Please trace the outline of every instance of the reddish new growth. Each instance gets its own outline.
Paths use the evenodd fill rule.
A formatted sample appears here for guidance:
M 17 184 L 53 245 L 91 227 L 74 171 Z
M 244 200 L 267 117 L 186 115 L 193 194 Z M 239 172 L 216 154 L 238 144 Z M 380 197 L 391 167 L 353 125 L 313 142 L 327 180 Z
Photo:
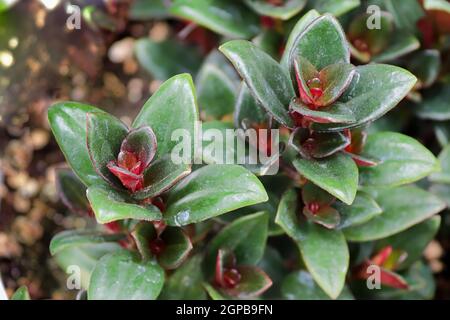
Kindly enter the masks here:
M 363 40 L 359 38 L 357 38 L 351 41 L 353 45 L 358 51 L 366 53 L 370 53 L 369 47 L 367 43 Z
M 311 202 L 307 204 L 307 207 L 310 212 L 314 214 L 316 214 L 320 209 L 320 204 L 317 202 Z
M 165 246 L 165 242 L 159 237 L 157 237 L 149 242 L 149 247 L 151 252 L 156 256 L 160 255 L 164 250 L 166 245 Z
M 274 6 L 282 6 L 284 4 L 284 0 L 266 0 L 266 2 Z
M 126 151 L 120 151 L 117 162 L 111 161 L 107 166 L 110 171 L 120 180 L 125 187 L 129 189 L 133 192 L 137 191 L 143 188 L 143 172 L 145 168 L 143 163 L 136 154 Z
M 236 287 L 239 283 L 241 279 L 241 276 L 238 270 L 234 268 L 229 268 L 231 269 L 225 269 L 223 272 L 223 276 L 222 283 L 224 287 L 228 289 L 232 289 Z
M 312 96 L 314 100 L 316 100 L 322 96 L 323 92 L 321 80 L 317 77 L 314 78 L 309 80 L 308 79 L 307 84 L 309 89 Z
M 226 257 L 227 265 L 224 265 L 224 258 L 225 252 L 220 249 L 216 259 L 216 264 L 215 281 L 217 285 L 221 288 L 226 289 L 232 289 L 236 287 L 240 283 L 241 279 L 241 275 L 236 267 L 236 261 L 233 254 L 231 253 Z

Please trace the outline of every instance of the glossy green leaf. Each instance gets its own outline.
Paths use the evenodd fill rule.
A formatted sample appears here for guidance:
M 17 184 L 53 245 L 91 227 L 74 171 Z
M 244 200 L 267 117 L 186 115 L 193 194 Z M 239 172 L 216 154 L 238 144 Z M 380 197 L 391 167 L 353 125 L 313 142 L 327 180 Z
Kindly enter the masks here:
M 341 216 L 341 221 L 338 227 L 339 229 L 343 229 L 349 227 L 359 225 L 367 222 L 373 218 L 381 214 L 382 210 L 372 197 L 367 194 L 363 192 L 358 192 L 352 205 L 347 205 L 341 202 L 337 202 L 333 204 L 333 207 L 337 209 Z
M 323 207 L 324 206 L 328 206 L 332 204 L 334 202 L 335 198 L 327 192 L 313 184 L 314 183 L 307 183 L 302 187 L 301 191 L 302 199 L 304 203 L 305 204 L 316 203 Z
M 296 43 L 297 38 L 301 35 L 308 25 L 309 25 L 316 19 L 321 15 L 315 10 L 310 10 L 301 17 L 295 25 L 290 33 L 287 41 L 285 47 L 280 63 L 284 70 L 288 73 L 290 72 L 289 67 L 290 69 L 290 61 L 289 61 L 292 51 L 296 49 L 294 46 Z
M 268 197 L 261 182 L 256 177 L 243 167 L 236 165 L 208 165 L 195 171 L 170 190 L 168 194 L 167 204 L 167 208 L 164 214 L 164 219 L 168 225 L 180 226 L 198 222 L 232 211 L 245 206 L 267 201 Z
M 296 99 L 291 101 L 290 109 L 296 112 L 305 117 L 313 122 L 313 127 L 322 124 L 334 123 L 339 124 L 351 124 L 356 122 L 356 119 L 354 115 L 352 110 L 350 109 L 344 104 L 338 102 L 332 105 L 315 110 L 309 108 L 303 104 L 298 101 L 300 100 Z
M 244 4 L 238 1 L 218 0 L 192 1 L 190 0 L 175 0 L 172 5 L 170 11 L 175 16 L 195 23 L 222 35 L 234 38 L 249 38 L 258 32 L 259 28 L 257 15 L 246 8 Z
M 233 64 L 247 85 L 251 93 L 262 107 L 272 114 L 277 121 L 292 128 L 293 122 L 287 111 L 290 101 L 295 95 L 293 88 L 288 76 L 278 63 L 274 60 L 266 53 L 262 51 L 253 44 L 247 41 L 241 40 L 235 40 L 223 44 L 219 49 Z
M 85 138 L 86 136 L 86 114 L 94 112 L 104 112 L 96 107 L 74 102 L 61 102 L 55 104 L 48 109 L 48 118 L 50 126 L 58 144 L 66 159 L 76 174 L 84 184 L 88 186 L 92 184 L 105 184 L 104 180 L 96 172 L 90 160 Z
M 417 76 L 420 81 L 420 87 L 428 87 L 434 83 L 438 76 L 441 68 L 440 53 L 437 49 L 429 49 L 421 51 L 414 55 L 408 63 L 408 68 L 411 72 Z
M 305 238 L 298 243 L 303 260 L 308 270 L 318 284 L 331 298 L 336 299 L 343 289 L 345 282 L 345 277 L 348 269 L 349 261 L 349 253 L 346 241 L 342 232 L 337 230 L 329 230 L 313 223 L 305 223 L 300 226 L 304 229 Z
M 326 0 L 314 0 L 311 4 L 314 9 L 321 13 L 329 13 L 337 17 L 342 15 L 350 11 L 355 8 L 357 8 L 360 4 L 360 0 L 336 0 L 332 1 Z
M 142 126 L 148 126 L 152 128 L 157 138 L 158 148 L 156 156 L 154 161 L 171 152 L 174 147 L 179 143 L 176 139 L 172 139 L 172 135 L 176 132 L 184 133 L 186 137 L 190 137 L 190 141 L 191 151 L 193 151 L 195 132 L 196 134 L 196 122 L 198 119 L 198 109 L 196 100 L 194 84 L 190 75 L 186 74 L 182 74 L 173 77 L 166 81 L 161 86 L 150 98 L 144 105 L 132 125 L 135 128 Z
M 89 300 L 153 300 L 157 298 L 164 284 L 164 271 L 155 261 L 140 261 L 136 254 L 128 251 L 123 250 L 103 256 L 93 270 L 89 286 L 88 295 Z
M 425 92 L 423 96 L 423 101 L 418 104 L 416 112 L 418 117 L 422 119 L 439 121 L 443 121 L 450 120 L 450 84 L 443 85 L 438 85 L 434 86 Z
M 234 122 L 236 127 L 245 129 L 249 127 L 253 124 L 263 124 L 267 122 L 268 115 L 264 108 L 262 108 L 251 94 L 245 82 L 242 82 L 238 97 L 237 98 L 235 110 L 234 115 Z
M 229 78 L 226 73 L 215 66 L 207 63 L 201 70 L 196 80 L 196 86 L 198 94 L 198 100 L 203 118 L 208 118 L 219 119 L 224 116 L 233 112 L 236 99 L 236 86 L 232 79 Z
M 178 74 L 185 73 L 196 74 L 201 64 L 201 55 L 197 48 L 184 44 L 172 39 L 165 40 L 160 42 L 156 42 L 147 38 L 143 38 L 136 41 L 135 46 L 135 54 L 140 65 L 154 77 L 158 80 L 164 81 Z
M 337 63 L 350 63 L 350 53 L 347 41 L 344 33 L 338 21 L 332 15 L 326 14 L 316 19 L 310 24 L 305 29 L 297 38 L 290 53 L 289 64 L 291 69 L 293 66 L 294 57 L 301 57 L 309 61 L 317 70 L 321 70 L 329 65 Z
M 165 282 L 164 287 L 159 298 L 163 300 L 207 300 L 206 292 L 202 284 L 203 280 L 203 275 L 201 271 L 201 266 L 202 258 L 199 254 L 191 258 L 187 261 L 170 276 Z
M 87 189 L 87 196 L 94 212 L 97 221 L 102 224 L 125 219 L 132 219 L 150 221 L 162 220 L 162 215 L 159 209 L 155 206 L 149 204 L 142 206 L 132 203 L 127 196 L 114 190 L 96 186 L 93 186 Z
M 306 159 L 298 158 L 293 161 L 293 165 L 300 174 L 310 181 L 350 206 L 355 198 L 358 184 L 358 168 L 352 159 L 349 156 L 339 153 L 323 159 Z
M 71 169 L 62 168 L 56 170 L 56 185 L 59 197 L 64 204 L 73 212 L 82 215 L 87 215 L 90 210 L 90 206 L 88 201 L 86 197 L 86 187 L 76 176 Z
M 411 183 L 421 179 L 439 168 L 439 164 L 433 154 L 415 139 L 399 133 L 391 132 L 379 132 L 368 136 L 362 155 L 368 158 L 373 158 L 379 161 L 377 165 L 369 167 L 360 167 L 360 182 L 362 185 L 375 186 L 397 186 L 403 184 Z
M 121 145 L 128 133 L 128 129 L 126 125 L 110 114 L 93 112 L 94 113 L 88 113 L 86 119 L 87 133 L 86 138 L 89 155 L 97 173 L 112 185 L 121 186 L 120 182 L 107 166 L 108 162 L 117 160 L 120 150 Z
M 286 233 L 289 236 L 296 241 L 301 241 L 304 239 L 305 235 L 303 231 L 300 227 L 300 222 L 298 218 L 299 214 L 299 210 L 297 200 L 297 194 L 294 189 L 290 189 L 284 193 L 280 201 L 275 219 L 275 223 L 279 225 Z
M 52 239 L 49 246 L 51 255 L 54 255 L 70 247 L 79 247 L 85 245 L 106 243 L 109 242 L 116 242 L 124 238 L 124 234 L 107 234 L 102 232 L 98 230 L 92 230 L 87 229 L 85 230 L 69 230 L 61 232 L 55 235 Z
M 243 216 L 235 220 L 224 228 L 214 238 L 209 244 L 205 262 L 206 266 L 210 267 L 210 266 L 214 267 L 218 250 L 221 249 L 228 249 L 234 253 L 238 265 L 256 265 L 263 256 L 267 240 L 268 222 L 268 215 L 265 211 Z
M 134 0 L 130 8 L 129 15 L 131 19 L 136 20 L 143 20 L 143 21 L 151 19 L 160 19 L 167 18 L 169 15 L 168 9 L 166 5 L 164 0 L 154 0 L 150 1 L 146 0 Z
M 329 296 L 316 284 L 310 273 L 306 271 L 300 270 L 301 271 L 296 271 L 289 274 L 283 279 L 281 290 L 283 298 L 289 300 L 330 300 Z M 338 297 L 337 300 L 353 300 L 354 298 L 350 291 L 346 286 Z
M 439 228 L 441 220 L 441 216 L 434 216 L 398 234 L 379 240 L 376 245 L 376 248 L 382 248 L 389 245 L 395 250 L 399 250 L 407 253 L 406 259 L 400 263 L 400 265 L 396 266 L 396 270 L 403 270 L 408 268 L 415 262 L 420 259 L 427 245 L 435 236 Z
M 349 87 L 339 100 L 339 103 L 343 103 L 354 115 L 356 122 L 351 124 L 314 124 L 312 129 L 321 130 L 340 130 L 360 126 L 370 121 L 376 120 L 397 105 L 408 93 L 414 85 L 416 81 L 416 77 L 406 70 L 395 66 L 380 64 L 370 64 L 356 67 L 356 73 Z
M 310 211 L 306 205 L 303 209 L 303 214 L 307 217 L 309 221 L 311 221 L 328 229 L 335 229 L 340 223 L 340 215 L 338 211 L 332 207 L 329 206 L 321 208 L 316 212 Z
M 21 286 L 15 291 L 11 298 L 11 300 L 31 300 L 30 295 L 26 286 Z
M 80 281 L 82 288 L 87 289 L 89 285 L 91 274 L 96 264 L 100 258 L 106 254 L 120 250 L 121 246 L 117 242 L 95 243 L 89 243 L 91 242 L 80 245 L 69 246 L 62 250 L 61 250 L 55 254 L 54 258 L 57 264 L 65 271 L 73 272 L 73 267 L 74 265 L 79 267 L 80 275 Z
M 191 172 L 191 165 L 182 163 L 177 165 L 172 159 L 168 153 L 158 159 L 153 161 L 144 173 L 144 188 L 132 194 L 133 198 L 141 200 L 151 197 L 155 197 L 168 190 Z
M 260 15 L 267 16 L 283 20 L 287 20 L 291 18 L 301 11 L 305 5 L 307 1 L 305 0 L 289 0 L 283 1 L 284 3 L 280 5 L 274 5 L 264 0 L 244 0 L 245 3 L 252 9 Z
M 375 240 L 387 237 L 393 235 L 409 228 L 427 219 L 445 208 L 445 203 L 434 195 L 419 188 L 414 186 L 401 186 L 403 187 L 392 188 L 379 190 L 377 195 L 375 196 L 375 200 L 384 212 L 365 223 L 357 226 L 344 229 L 345 236 L 348 240 L 357 242 Z

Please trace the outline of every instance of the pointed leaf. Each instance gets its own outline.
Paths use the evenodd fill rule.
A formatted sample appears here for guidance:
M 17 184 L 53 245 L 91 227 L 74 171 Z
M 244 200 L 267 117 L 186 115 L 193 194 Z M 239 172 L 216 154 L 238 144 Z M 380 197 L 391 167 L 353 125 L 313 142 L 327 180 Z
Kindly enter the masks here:
M 260 15 L 267 16 L 283 20 L 287 20 L 291 18 L 301 11 L 305 5 L 307 1 L 305 0 L 288 0 L 283 3 L 279 5 L 273 5 L 268 1 L 264 0 L 243 0 L 249 7 Z
M 245 206 L 267 201 L 268 197 L 266 192 L 260 181 L 252 174 L 247 170 L 240 166 L 236 165 L 208 165 L 197 170 L 184 179 L 168 192 L 167 209 L 164 215 L 164 219 L 168 225 L 181 226 L 202 221 Z
M 198 109 L 195 96 L 195 89 L 190 75 L 186 74 L 182 74 L 173 77 L 166 81 L 161 86 L 150 98 L 144 105 L 133 123 L 132 127 L 137 128 L 141 126 L 148 126 L 152 128 L 155 133 L 157 139 L 158 147 L 157 153 L 154 161 L 171 152 L 178 143 L 177 139 L 172 139 L 172 135 L 177 129 L 182 130 L 191 140 L 191 151 L 193 150 L 196 127 L 196 121 L 198 121 Z
M 164 280 L 164 270 L 154 262 L 150 261 L 140 261 L 136 255 L 128 251 L 121 250 L 121 251 L 106 255 L 100 259 L 92 273 L 88 294 L 89 300 L 153 300 L 157 298 L 163 286 Z
M 368 136 L 362 155 L 368 158 L 376 158 L 380 161 L 377 165 L 369 167 L 360 167 L 360 180 L 362 185 L 375 186 L 395 186 L 414 182 L 421 179 L 437 169 L 439 165 L 434 155 L 416 140 L 403 134 L 392 132 L 379 132 Z
M 341 221 L 338 227 L 339 229 L 343 229 L 349 227 L 359 225 L 367 222 L 378 215 L 382 214 L 382 210 L 372 197 L 367 194 L 363 192 L 358 192 L 356 196 L 354 201 L 351 206 L 345 204 L 341 202 L 337 202 L 332 206 L 338 210 L 341 216 Z
M 222 289 L 226 294 L 230 296 L 242 299 L 247 299 L 261 295 L 263 293 L 271 287 L 272 281 L 266 273 L 262 270 L 256 267 L 252 266 L 238 266 L 237 269 L 241 276 L 241 279 L 235 288 L 231 289 Z
M 305 237 L 305 233 L 300 227 L 300 223 L 303 222 L 298 219 L 299 212 L 297 200 L 297 195 L 294 189 L 290 189 L 284 193 L 280 201 L 275 219 L 275 223 L 279 225 L 286 233 L 289 236 L 297 242 L 302 241 Z
M 94 112 L 92 113 L 87 113 L 86 119 L 87 133 L 87 143 L 89 155 L 93 165 L 98 174 L 111 184 L 120 187 L 121 183 L 120 182 L 107 166 L 109 162 L 116 160 L 119 154 L 121 145 L 128 133 L 128 128 L 123 123 L 113 116 L 106 113 L 100 113 Z
M 111 242 L 116 242 L 124 238 L 124 234 L 106 234 L 98 230 L 69 230 L 61 232 L 55 235 L 52 239 L 49 246 L 51 255 L 54 255 L 70 247 L 74 247 L 92 244 Z
M 127 162 L 126 158 L 124 160 L 124 152 L 126 157 L 126 153 L 130 153 L 136 156 L 137 160 L 141 162 L 141 167 L 146 168 L 150 163 L 154 157 L 157 149 L 157 144 L 156 137 L 153 131 L 150 127 L 145 126 L 136 129 L 130 130 L 128 134 L 124 140 L 123 140 L 118 158 L 118 162 Z
M 258 212 L 256 213 L 244 216 L 235 220 L 224 228 L 214 238 L 209 244 L 205 262 L 206 266 L 213 266 L 219 249 L 227 249 L 231 251 L 235 254 L 237 263 L 239 265 L 256 265 L 263 256 L 267 240 L 268 222 L 268 214 L 265 212 Z
M 93 186 L 87 189 L 87 196 L 94 212 L 96 218 L 99 223 L 103 224 L 119 220 L 130 219 L 153 221 L 162 220 L 162 215 L 159 209 L 155 206 L 149 204 L 144 206 L 142 206 L 132 203 L 127 196 L 114 190 L 96 186 Z
M 190 0 L 174 0 L 170 10 L 173 15 L 193 22 L 209 29 L 222 35 L 234 38 L 249 38 L 258 32 L 258 22 L 257 15 L 250 10 L 246 9 L 245 5 L 238 1 L 218 0 L 192 1 Z
M 398 104 L 408 93 L 414 85 L 416 81 L 416 77 L 406 70 L 395 66 L 379 64 L 370 64 L 356 67 L 356 73 L 353 77 L 352 83 L 340 99 L 338 103 L 343 103 L 346 108 L 354 115 L 356 122 L 351 124 L 344 124 L 340 125 L 334 124 L 314 124 L 312 129 L 338 131 L 346 128 L 350 128 L 360 126 L 367 122 L 376 120 Z
M 21 286 L 15 291 L 11 298 L 11 300 L 31 300 L 30 295 L 26 286 Z
M 300 270 L 291 273 L 284 278 L 281 289 L 282 295 L 284 299 L 291 300 L 330 300 L 329 296 L 316 284 L 310 273 L 306 271 Z M 342 292 L 337 299 L 340 300 L 353 300 L 354 298 L 350 291 L 346 286 Z
M 345 63 L 350 63 L 350 53 L 346 37 L 338 21 L 332 16 L 328 14 L 325 14 L 316 19 L 305 28 L 304 32 L 299 35 L 295 41 L 293 49 L 290 53 L 289 62 L 291 69 L 293 66 L 293 62 L 294 58 L 299 56 L 309 61 L 317 70 L 321 70 L 329 65 L 342 62 Z
M 306 205 L 303 210 L 303 214 L 311 221 L 328 229 L 332 229 L 336 228 L 339 224 L 341 219 L 338 211 L 331 207 L 325 207 L 321 209 L 314 213 L 309 210 Z
M 267 54 L 248 41 L 240 40 L 234 40 L 223 44 L 219 49 L 233 64 L 249 88 L 251 93 L 262 107 L 272 114 L 281 124 L 292 127 L 293 123 L 287 111 L 290 101 L 295 95 L 293 88 L 288 76 L 278 63 Z
M 349 156 L 339 153 L 323 159 L 310 159 L 312 160 L 298 158 L 293 161 L 293 164 L 297 171 L 307 179 L 321 188 L 325 190 L 347 204 L 351 204 L 355 198 L 358 184 L 358 169 L 352 159 Z
M 373 218 L 364 224 L 344 229 L 345 236 L 348 240 L 357 242 L 375 240 L 387 237 L 400 232 L 409 228 L 432 216 L 445 208 L 445 203 L 434 195 L 414 186 L 403 186 L 398 188 L 380 190 L 376 196 L 375 200 L 383 210 L 382 214 Z
M 88 215 L 90 211 L 90 206 L 88 201 L 86 197 L 86 187 L 77 177 L 72 170 L 63 168 L 61 169 L 57 169 L 56 174 L 56 185 L 60 199 L 72 212 L 82 215 Z
M 315 158 L 324 158 L 332 155 L 337 152 L 342 150 L 350 144 L 350 140 L 343 134 L 339 132 L 313 132 L 306 140 L 302 135 L 302 129 L 298 129 L 292 133 L 289 141 L 289 145 L 302 155 Z
M 86 135 L 86 114 L 93 112 L 104 112 L 96 107 L 74 102 L 61 102 L 55 104 L 48 109 L 48 118 L 50 126 L 58 144 L 66 159 L 76 174 L 83 182 L 87 186 L 94 184 L 104 184 L 104 180 L 98 175 L 93 166 L 90 159 L 85 139 Z
M 170 39 L 159 42 L 156 42 L 147 38 L 143 38 L 136 41 L 134 49 L 139 64 L 157 80 L 164 81 L 178 74 L 185 73 L 196 74 L 200 66 L 201 61 L 201 55 L 197 48 L 184 44 L 174 39 Z

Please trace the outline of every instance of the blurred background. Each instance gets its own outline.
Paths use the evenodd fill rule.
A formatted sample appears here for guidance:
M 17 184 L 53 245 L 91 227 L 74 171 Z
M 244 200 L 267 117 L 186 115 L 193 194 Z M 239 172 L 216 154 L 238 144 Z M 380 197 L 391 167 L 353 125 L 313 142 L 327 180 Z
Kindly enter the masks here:
M 49 129 L 46 109 L 57 100 L 72 100 L 84 102 L 106 109 L 129 124 L 143 104 L 165 79 L 176 73 L 189 72 L 195 76 L 203 60 L 223 39 L 214 32 L 168 14 L 164 8 L 171 1 L 135 0 L 81 0 L 77 1 L 53 0 L 0 0 L 0 239 L 0 272 L 8 295 L 23 284 L 27 286 L 33 299 L 61 299 L 74 297 L 65 288 L 66 276 L 51 258 L 48 248 L 51 237 L 60 230 L 81 228 L 90 223 L 89 219 L 69 212 L 60 201 L 55 185 L 55 168 L 64 165 L 64 159 Z M 424 253 L 437 281 L 436 298 L 450 298 L 450 241 L 447 232 L 441 232 L 438 239 L 431 242 Z M 425 119 L 420 125 L 414 124 L 400 128 L 428 145 L 436 154 L 440 150 L 434 136 L 431 121 Z M 148 49 L 150 58 L 135 53 L 135 42 L 142 38 L 150 40 Z M 410 117 L 394 111 L 391 124 L 380 121 L 381 125 L 402 126 Z M 276 27 L 276 22 L 262 16 L 257 19 L 263 27 Z M 441 26 L 450 26 L 450 14 L 438 16 Z M 71 5 L 80 7 L 80 29 L 76 28 L 76 13 Z M 448 48 L 441 60 L 448 61 Z M 449 30 L 439 30 L 444 34 Z M 427 39 L 425 34 L 422 43 Z

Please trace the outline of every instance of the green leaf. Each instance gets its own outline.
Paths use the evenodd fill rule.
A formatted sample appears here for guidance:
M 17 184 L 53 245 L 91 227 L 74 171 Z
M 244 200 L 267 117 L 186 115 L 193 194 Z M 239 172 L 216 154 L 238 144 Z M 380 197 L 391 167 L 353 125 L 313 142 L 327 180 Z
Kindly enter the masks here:
M 320 205 L 321 206 L 328 206 L 332 204 L 334 202 L 335 198 L 327 192 L 313 184 L 314 183 L 307 183 L 302 187 L 301 191 L 302 199 L 304 203 L 305 204 L 316 203 Z
M 391 41 L 389 46 L 379 54 L 374 56 L 372 59 L 373 62 L 384 62 L 391 61 L 398 58 L 403 56 L 413 51 L 418 49 L 420 47 L 420 43 L 418 39 L 414 35 L 410 34 L 400 33 L 402 32 L 396 32 L 393 37 Z
M 293 164 L 297 171 L 307 179 L 345 203 L 351 205 L 355 197 L 358 184 L 358 168 L 352 159 L 349 156 L 339 153 L 323 159 L 306 159 L 298 158 L 293 161 Z
M 159 298 L 163 300 L 207 300 L 206 292 L 202 285 L 203 279 L 203 275 L 201 271 L 201 265 L 202 259 L 201 255 L 195 255 L 187 261 L 170 276 L 165 282 L 164 287 Z
M 444 122 L 442 123 L 435 123 L 434 126 L 434 131 L 436 138 L 438 141 L 441 147 L 444 147 L 450 143 L 450 123 Z
M 50 126 L 58 144 L 66 159 L 76 174 L 86 186 L 93 184 L 105 184 L 104 180 L 96 172 L 90 160 L 85 138 L 86 136 L 86 117 L 87 113 L 98 112 L 104 112 L 96 107 L 74 102 L 60 102 L 51 106 L 48 111 L 48 118 Z
M 310 273 L 306 271 L 301 270 L 299 271 L 295 271 L 286 276 L 283 280 L 281 290 L 283 298 L 289 300 L 330 300 L 329 296 L 316 284 Z M 336 300 L 353 300 L 354 298 L 350 291 L 346 286 L 340 294 Z
M 405 260 L 401 262 L 399 266 L 396 266 L 396 270 L 403 270 L 408 268 L 415 262 L 420 259 L 427 245 L 435 236 L 439 228 L 441 220 L 441 216 L 434 216 L 398 234 L 379 240 L 376 244 L 376 248 L 380 249 L 389 245 L 395 250 L 399 250 L 408 254 Z
M 419 78 L 420 82 L 420 87 L 428 87 L 432 85 L 436 80 L 439 74 L 441 66 L 440 53 L 437 49 L 429 49 L 427 50 L 419 51 L 412 57 L 408 63 L 408 69 Z
M 305 29 L 309 25 L 316 19 L 321 15 L 315 10 L 310 10 L 301 17 L 295 25 L 290 33 L 287 41 L 285 47 L 280 63 L 284 70 L 289 74 L 290 62 L 289 60 L 291 56 L 292 52 L 296 48 L 294 47 L 296 40 Z
M 169 17 L 168 9 L 165 4 L 165 0 L 154 0 L 150 1 L 146 0 L 134 0 L 130 8 L 129 15 L 131 20 L 144 20 L 142 21 L 153 19 L 163 19 Z
M 310 211 L 308 207 L 305 206 L 303 209 L 303 214 L 307 217 L 309 221 L 311 221 L 328 229 L 335 229 L 339 225 L 340 221 L 340 216 L 339 212 L 335 209 L 331 207 L 327 206 L 320 209 L 316 212 Z
M 280 55 L 280 48 L 282 48 L 284 43 L 284 36 L 274 29 L 270 28 L 270 29 L 265 28 L 261 33 L 252 39 L 252 42 L 263 51 L 270 55 L 270 56 L 276 60 L 278 60 Z
M 157 298 L 164 284 L 164 271 L 155 261 L 140 261 L 136 255 L 129 251 L 121 250 L 121 251 L 109 254 L 102 257 L 93 270 L 89 286 L 88 295 L 89 300 L 153 300 Z
M 284 1 L 284 3 L 280 5 L 274 5 L 264 0 L 243 0 L 249 7 L 260 15 L 267 16 L 283 20 L 287 20 L 291 18 L 301 11 L 305 5 L 307 1 L 305 0 L 290 0 Z
M 138 61 L 141 66 L 152 75 L 155 79 L 164 81 L 178 74 L 187 73 L 196 74 L 200 66 L 202 60 L 201 55 L 197 48 L 184 44 L 179 41 L 171 39 L 165 40 L 160 42 L 156 42 L 147 38 L 143 38 L 136 41 L 134 50 Z
M 164 219 L 168 225 L 180 226 L 199 222 L 245 206 L 267 201 L 268 197 L 261 182 L 256 177 L 243 167 L 236 165 L 208 165 L 195 171 L 170 190 L 168 194 L 167 204 L 167 208 L 164 214 Z
M 213 300 L 226 300 L 225 297 L 224 297 L 211 285 L 205 282 L 204 281 L 203 285 L 208 294 L 211 298 Z
M 236 99 L 236 86 L 232 79 L 230 79 L 226 73 L 217 67 L 211 64 L 205 64 L 196 79 L 196 86 L 198 94 L 198 100 L 203 118 L 208 118 L 219 119 L 228 114 L 233 112 Z
M 64 250 L 70 247 L 79 247 L 85 245 L 106 243 L 107 242 L 116 242 L 124 238 L 124 234 L 106 234 L 98 230 L 92 230 L 87 229 L 85 230 L 69 230 L 61 232 L 54 236 L 51 241 L 49 246 L 51 255 L 55 255 Z
M 70 269 L 73 265 L 80 267 L 80 280 L 82 288 L 87 289 L 89 285 L 91 274 L 98 260 L 104 255 L 121 249 L 120 245 L 114 242 L 98 243 L 89 243 L 91 242 L 78 245 L 69 246 L 62 250 L 61 250 L 55 254 L 54 258 L 57 264 L 65 271 L 74 272 Z
M 148 260 L 155 256 L 152 252 L 150 246 L 151 242 L 157 239 L 162 240 L 163 245 L 162 250 L 156 257 L 157 261 L 163 268 L 168 270 L 175 269 L 181 265 L 187 257 L 192 248 L 192 244 L 189 238 L 181 228 L 177 228 L 169 227 L 165 228 L 160 236 L 152 223 L 142 222 L 137 224 L 132 233 L 134 239 L 139 252 L 144 260 Z
M 411 183 L 421 179 L 439 168 L 439 164 L 433 154 L 416 140 L 403 134 L 392 132 L 380 132 L 369 135 L 361 155 L 368 158 L 373 158 L 380 161 L 377 165 L 369 167 L 360 167 L 360 184 L 370 186 L 397 186 L 403 184 Z
M 76 176 L 71 169 L 60 168 L 56 170 L 56 187 L 60 198 L 63 203 L 73 212 L 82 215 L 87 215 L 90 211 L 90 206 L 88 201 L 86 197 L 86 187 Z
M 332 105 L 315 110 L 309 108 L 302 103 L 297 99 L 291 101 L 290 109 L 298 113 L 307 119 L 313 121 L 313 127 L 316 126 L 316 123 L 321 124 L 333 123 L 340 124 L 351 124 L 356 122 L 355 116 L 354 116 L 352 111 L 344 104 L 338 102 Z
M 312 129 L 339 131 L 345 128 L 350 128 L 360 126 L 370 121 L 376 120 L 397 105 L 408 93 L 412 88 L 416 81 L 416 77 L 406 70 L 395 66 L 380 64 L 370 64 L 356 67 L 356 73 L 349 87 L 338 102 L 344 104 L 354 115 L 356 122 L 351 124 L 314 124 Z
M 166 81 L 161 86 L 150 98 L 144 105 L 132 125 L 134 129 L 141 126 L 148 126 L 152 128 L 157 138 L 158 148 L 156 156 L 154 161 L 171 152 L 178 143 L 172 136 L 177 129 L 183 131 L 187 137 L 191 137 L 191 151 L 193 151 L 196 128 L 196 121 L 198 121 L 198 109 L 196 100 L 194 84 L 190 75 L 186 74 L 182 74 L 173 77 Z
M 219 49 L 233 64 L 249 88 L 251 93 L 262 107 L 272 114 L 277 121 L 286 126 L 293 127 L 293 122 L 287 111 L 290 101 L 295 95 L 293 88 L 288 76 L 278 63 L 267 54 L 250 42 L 242 40 L 234 40 L 223 44 Z
M 21 286 L 15 291 L 11 298 L 11 300 L 31 300 L 30 295 L 26 286 Z
M 402 1 L 384 0 L 387 9 L 393 16 L 397 27 L 401 29 L 407 30 L 410 32 L 416 32 L 418 20 L 425 15 L 420 3 L 414 0 L 406 0 Z
M 335 1 L 323 0 L 314 0 L 311 4 L 314 9 L 321 13 L 329 13 L 337 17 L 338 17 L 360 6 L 360 0 L 339 0 Z
M 245 5 L 238 1 L 220 0 L 206 0 L 202 1 L 180 0 L 174 0 L 170 12 L 177 17 L 190 21 L 207 28 L 219 34 L 233 38 L 249 38 L 258 32 L 259 28 L 258 23 L 258 16 L 246 8 Z
M 375 217 L 366 223 L 356 226 L 344 229 L 345 236 L 350 241 L 358 242 L 375 240 L 387 237 L 393 235 L 409 228 L 427 219 L 445 208 L 445 203 L 434 195 L 415 186 L 401 186 L 403 187 L 392 188 L 379 190 L 375 197 L 375 200 L 383 210 L 382 214 Z
M 162 220 L 162 215 L 159 209 L 155 206 L 149 204 L 144 206 L 142 206 L 132 203 L 127 196 L 114 190 L 96 186 L 88 187 L 87 196 L 94 212 L 97 221 L 102 224 L 125 219 L 132 219 L 150 221 Z
M 289 190 L 283 196 L 280 203 L 275 222 L 281 226 L 285 231 L 298 245 L 304 262 L 312 276 L 319 285 L 331 298 L 336 299 L 343 289 L 349 262 L 349 254 L 347 244 L 341 231 L 333 230 L 329 230 L 310 222 L 298 219 L 296 200 L 296 195 L 294 190 Z
M 148 198 L 157 196 L 168 190 L 191 172 L 191 165 L 182 163 L 178 164 L 171 160 L 170 154 L 166 154 L 165 156 L 153 161 L 144 173 L 144 188 L 132 194 L 133 198 L 141 200 Z
M 257 212 L 257 213 L 246 215 L 235 220 L 224 228 L 214 238 L 209 244 L 205 262 L 206 266 L 214 268 L 217 255 L 219 249 L 226 249 L 232 251 L 236 257 L 237 265 L 256 265 L 263 256 L 267 240 L 268 222 L 268 214 L 265 212 Z
M 441 165 L 441 170 L 442 171 L 431 174 L 429 178 L 430 178 L 431 181 L 439 183 L 445 183 L 449 184 L 450 182 L 450 144 L 449 144 L 441 151 L 438 157 L 438 159 Z
M 348 269 L 349 261 L 349 253 L 345 237 L 341 231 L 326 229 L 314 223 L 303 223 L 300 227 L 304 229 L 305 238 L 298 243 L 303 260 L 308 270 L 318 284 L 332 299 L 336 299 L 339 295 L 344 287 L 346 274 Z
M 238 97 L 237 98 L 235 110 L 234 115 L 234 123 L 237 128 L 243 128 L 245 129 L 249 127 L 253 124 L 263 124 L 267 122 L 268 114 L 255 99 L 251 94 L 245 82 L 242 82 Z
M 111 184 L 120 187 L 121 184 L 114 174 L 109 169 L 107 166 L 108 162 L 117 160 L 121 145 L 128 133 L 128 129 L 126 125 L 110 114 L 93 112 L 94 113 L 87 113 L 86 123 L 87 129 L 87 143 L 89 155 L 96 171 L 102 177 Z
M 301 57 L 309 61 L 317 70 L 321 70 L 329 65 L 337 63 L 350 63 L 350 52 L 346 37 L 338 21 L 332 15 L 326 14 L 316 19 L 310 24 L 305 29 L 296 39 L 289 57 L 289 68 L 293 69 L 293 62 L 296 57 Z
M 422 119 L 439 121 L 443 121 L 450 120 L 450 84 L 446 84 L 444 85 L 437 85 L 428 90 L 424 93 L 422 102 L 418 104 L 416 112 L 418 117 Z
M 358 192 L 356 196 L 354 201 L 351 206 L 345 204 L 341 202 L 337 202 L 333 204 L 333 207 L 338 210 L 341 215 L 341 221 L 338 227 L 339 229 L 343 229 L 349 227 L 359 225 L 367 222 L 373 218 L 381 214 L 382 210 L 372 197 L 367 194 L 363 192 Z

